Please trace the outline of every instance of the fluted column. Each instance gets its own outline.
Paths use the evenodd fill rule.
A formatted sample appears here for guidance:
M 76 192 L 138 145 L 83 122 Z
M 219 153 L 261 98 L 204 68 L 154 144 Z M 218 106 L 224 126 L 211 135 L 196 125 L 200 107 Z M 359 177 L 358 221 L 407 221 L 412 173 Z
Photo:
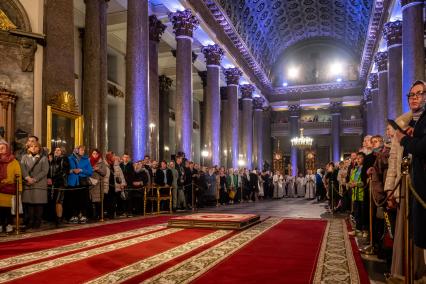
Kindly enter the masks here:
M 256 148 L 255 146 L 256 152 L 256 167 L 258 170 L 262 170 L 263 166 L 263 143 L 264 139 L 263 130 L 263 107 L 264 99 L 261 97 L 256 97 L 258 98 L 254 98 L 253 102 L 254 114 L 254 139 L 256 142 Z
M 340 123 L 342 104 L 341 102 L 331 102 L 330 107 L 330 113 L 332 117 L 332 150 L 333 156 L 332 154 L 333 160 L 334 162 L 338 162 L 340 161 L 341 153 L 341 145 L 340 140 L 341 130 Z
M 395 119 L 397 117 L 402 113 L 402 101 L 407 99 L 402 94 L 402 21 L 396 20 L 398 21 L 389 22 L 385 24 L 383 32 L 385 38 L 387 42 L 388 54 L 388 77 L 387 108 L 388 114 L 387 118 Z
M 228 98 L 226 90 L 226 87 L 220 87 L 220 101 L 221 106 L 220 117 L 220 137 L 221 135 L 220 142 L 220 147 L 222 151 L 221 155 L 220 156 L 220 165 L 225 167 L 229 167 L 227 163 L 228 151 L 227 152 L 229 140 L 227 138 L 229 123 L 228 124 L 229 119 L 228 104 Z
M 170 151 L 169 128 L 169 121 L 170 117 L 169 112 L 169 105 L 170 89 L 172 84 L 172 80 L 165 75 L 161 75 L 159 78 L 159 125 L 158 129 L 159 133 L 159 152 L 160 160 L 170 160 Z
M 160 22 L 154 14 L 149 17 L 149 99 L 148 103 L 149 119 L 149 123 L 151 126 L 149 140 L 151 158 L 157 160 L 159 159 L 159 135 L 160 113 L 159 84 L 158 61 L 158 49 L 161 36 L 164 31 L 166 26 Z
M 214 45 L 209 45 L 202 48 L 202 51 L 206 60 L 207 72 L 207 81 L 205 103 L 206 103 L 205 108 L 206 112 L 205 117 L 205 129 L 206 133 L 205 138 L 208 140 L 204 142 L 207 146 L 207 150 L 211 155 L 211 165 L 217 165 L 221 164 L 220 158 L 221 156 L 220 150 L 221 119 L 219 114 L 221 109 L 220 102 L 220 64 L 224 51 L 216 44 Z
M 148 13 L 148 1 L 128 0 L 127 23 L 127 36 L 126 59 L 126 86 L 125 119 L 126 123 L 125 132 L 125 151 L 132 155 L 134 160 L 139 160 L 143 159 L 144 155 L 149 153 L 149 147 L 148 143 L 149 135 L 148 129 L 149 123 L 148 107 L 149 101 L 148 85 L 149 67 L 149 54 L 148 50 L 149 36 Z
M 377 111 L 380 103 L 382 103 L 382 100 L 380 100 L 378 86 L 378 74 L 376 73 L 371 73 L 369 76 L 370 92 L 372 99 L 372 109 L 374 110 L 371 114 L 371 125 L 372 123 L 371 132 L 372 130 L 371 135 L 375 135 L 379 133 L 379 112 Z
M 84 126 L 84 144 L 90 149 L 97 148 L 101 151 L 105 152 L 108 147 L 107 132 L 107 119 L 108 115 L 107 98 L 107 20 L 107 4 L 105 0 L 92 0 L 90 1 L 85 1 L 86 5 L 85 20 L 84 57 L 83 68 L 83 104 Z
M 243 73 L 237 68 L 229 68 L 223 71 L 226 79 L 227 86 L 228 112 L 229 123 L 227 130 L 228 134 L 226 135 L 228 139 L 228 155 L 231 159 L 232 168 L 238 168 L 239 152 L 239 111 L 238 92 L 239 80 Z
M 299 135 L 299 120 L 301 112 L 301 107 L 298 103 L 293 105 L 289 105 L 289 113 L 290 139 L 294 137 L 300 136 Z M 291 147 L 291 160 L 292 176 L 297 176 L 298 170 L 298 149 L 295 147 Z
M 386 101 L 388 92 L 388 75 L 387 68 L 388 58 L 388 54 L 385 50 L 384 52 L 377 52 L 374 58 L 374 60 L 378 68 L 378 96 L 380 101 L 378 104 L 376 109 L 378 118 L 377 122 L 378 128 L 378 133 L 375 134 L 383 135 L 385 134 L 386 126 L 386 121 L 388 116 L 387 111 L 387 105 Z
M 252 162 L 253 150 L 253 110 L 252 103 L 253 99 L 252 96 L 255 89 L 253 85 L 249 84 L 242 84 L 241 87 L 241 94 L 243 107 L 242 116 L 242 121 L 243 125 L 242 130 L 242 151 L 244 158 L 246 162 L 246 167 L 250 170 L 253 166 Z
M 423 11 L 424 1 L 416 0 L 401 0 L 402 14 L 403 21 L 402 26 L 403 31 L 402 38 L 402 59 L 403 63 L 402 70 L 402 94 L 408 94 L 411 85 L 417 80 L 424 80 L 425 74 L 424 61 L 425 57 L 424 50 L 424 26 Z M 402 100 L 403 108 L 403 112 L 409 111 L 408 100 L 403 98 Z
M 193 121 L 193 97 L 192 74 L 192 54 L 193 30 L 197 28 L 198 24 L 198 20 L 192 14 L 190 10 L 184 10 L 169 14 L 170 20 L 173 24 L 174 31 L 176 36 L 176 75 L 175 122 L 176 152 L 181 151 L 185 153 L 187 159 L 191 160 L 192 156 L 192 143 Z

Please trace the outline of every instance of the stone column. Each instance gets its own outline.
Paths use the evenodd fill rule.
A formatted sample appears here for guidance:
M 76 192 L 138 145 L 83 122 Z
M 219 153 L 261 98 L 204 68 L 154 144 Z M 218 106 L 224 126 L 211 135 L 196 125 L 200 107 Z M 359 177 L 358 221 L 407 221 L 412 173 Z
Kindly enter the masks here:
M 369 76 L 370 92 L 372 99 L 372 104 L 371 106 L 374 111 L 371 114 L 371 118 L 369 115 L 369 117 L 371 124 L 371 135 L 375 135 L 379 133 L 379 112 L 377 111 L 379 107 L 379 104 L 383 102 L 383 100 L 380 100 L 378 86 L 378 74 L 376 73 L 371 73 Z
M 237 68 L 229 68 L 224 71 L 227 85 L 228 108 L 228 112 L 229 124 L 227 129 L 228 133 L 226 136 L 228 139 L 229 148 L 228 146 L 228 155 L 231 159 L 231 164 L 232 168 L 238 168 L 239 152 L 239 113 L 238 90 L 239 80 L 243 73 Z
M 229 167 L 227 163 L 228 161 L 227 156 L 228 158 L 228 145 L 229 141 L 227 136 L 228 132 L 229 123 L 228 100 L 226 89 L 226 87 L 220 87 L 220 102 L 221 100 L 220 123 L 221 127 L 220 128 L 220 144 L 222 152 L 220 156 L 220 165 L 228 168 Z
M 365 115 L 366 131 L 365 135 L 370 135 L 375 132 L 374 131 L 374 126 L 373 128 L 374 120 L 374 112 L 372 100 L 372 92 L 370 88 L 366 88 L 364 92 L 365 110 Z
M 207 77 L 207 71 L 199 71 L 198 73 L 200 77 L 202 83 L 203 89 L 203 100 L 200 104 L 200 122 L 201 136 L 200 143 L 201 147 L 201 151 L 205 150 L 206 146 L 206 140 L 207 142 L 206 133 L 206 100 L 205 102 L 206 97 Z
M 127 25 L 126 69 L 126 90 L 125 113 L 125 151 L 131 155 L 135 161 L 143 159 L 144 155 L 149 153 L 148 136 L 149 138 L 149 121 L 148 112 L 149 92 L 148 94 L 149 58 L 148 46 L 149 40 L 148 9 L 148 1 L 128 0 Z
M 185 154 L 187 159 L 191 160 L 192 156 L 192 142 L 193 120 L 193 97 L 192 74 L 192 53 L 193 31 L 198 25 L 198 21 L 189 9 L 169 14 L 170 21 L 172 22 L 176 38 L 177 45 L 176 50 L 176 86 L 175 109 L 176 118 L 175 122 L 176 152 L 183 151 Z
M 48 44 L 44 47 L 43 86 L 45 99 L 49 100 L 49 98 L 58 93 L 66 91 L 75 94 L 74 45 L 74 19 L 73 10 L 74 12 L 73 2 L 68 0 L 46 0 L 45 5 L 44 30 Z
M 338 162 L 340 161 L 341 153 L 341 147 L 340 138 L 341 132 L 340 123 L 342 104 L 341 102 L 331 102 L 330 105 L 330 113 L 332 117 L 332 157 L 334 162 Z
M 221 159 L 220 161 L 221 153 L 220 141 L 221 132 L 221 119 L 219 114 L 221 109 L 220 104 L 220 64 L 224 51 L 216 44 L 214 45 L 209 45 L 202 48 L 202 51 L 206 60 L 207 72 L 207 81 L 205 103 L 206 110 L 205 117 L 205 129 L 206 133 L 205 138 L 207 139 L 205 142 L 207 149 L 211 155 L 211 161 L 212 165 L 221 165 Z
M 254 139 L 256 142 L 256 166 L 255 166 L 258 170 L 262 170 L 263 166 L 263 143 L 264 139 L 263 130 L 263 108 L 264 98 L 260 97 L 256 97 L 258 98 L 254 98 L 253 102 L 254 114 Z
M 149 153 L 153 159 L 158 160 L 159 158 L 159 126 L 160 122 L 159 91 L 158 57 L 158 51 L 160 39 L 162 34 L 165 30 L 166 26 L 160 22 L 154 14 L 149 17 L 149 85 L 149 104 L 148 108 L 149 114 L 149 124 L 155 125 L 150 130 L 150 135 L 149 139 L 150 149 Z
M 383 30 L 384 36 L 387 42 L 388 54 L 388 81 L 387 106 L 388 114 L 387 118 L 395 119 L 397 117 L 402 113 L 402 102 L 406 100 L 406 97 L 402 95 L 402 21 L 396 20 L 398 21 L 390 22 L 386 23 Z
M 107 4 L 105 0 L 94 0 L 92 1 L 85 1 L 86 5 L 85 20 L 84 57 L 83 68 L 83 106 L 82 106 L 84 118 L 84 143 L 88 149 L 97 148 L 104 153 L 106 152 L 108 147 L 107 136 L 107 116 L 108 118 L 107 96 Z
M 243 157 L 246 162 L 246 167 L 251 170 L 253 166 L 252 160 L 253 156 L 253 108 L 252 103 L 253 99 L 252 96 L 255 89 L 254 85 L 248 84 L 243 84 L 241 86 L 242 108 L 243 106 L 242 117 L 242 124 L 243 122 L 242 131 L 242 149 Z
M 294 105 L 289 105 L 289 113 L 290 139 L 294 137 L 300 136 L 299 135 L 299 119 L 301 112 L 301 107 L 298 103 Z M 291 147 L 291 160 L 292 176 L 297 176 L 298 170 L 298 149 L 294 147 Z
M 161 75 L 159 78 L 159 123 L 158 129 L 159 135 L 159 152 L 160 160 L 170 160 L 170 151 L 169 128 L 169 117 L 170 119 L 169 110 L 169 103 L 170 89 L 172 84 L 172 80 L 165 75 Z
M 402 26 L 403 30 L 402 39 L 402 63 L 403 61 L 402 70 L 402 94 L 408 94 L 411 85 L 417 80 L 424 80 L 425 73 L 424 66 L 424 61 L 425 57 L 424 50 L 424 26 L 423 11 L 424 1 L 416 0 L 401 0 L 402 14 L 403 21 Z M 407 112 L 409 108 L 407 99 L 402 99 L 403 108 L 403 112 Z
M 383 102 L 386 101 L 388 92 L 388 75 L 387 68 L 388 58 L 388 54 L 385 50 L 384 52 L 377 52 L 374 58 L 374 60 L 378 68 L 378 96 L 380 101 L 377 106 L 376 113 L 377 111 L 377 118 L 378 132 L 375 134 L 383 135 L 385 134 L 386 126 L 386 121 L 388 117 L 387 110 L 387 104 Z

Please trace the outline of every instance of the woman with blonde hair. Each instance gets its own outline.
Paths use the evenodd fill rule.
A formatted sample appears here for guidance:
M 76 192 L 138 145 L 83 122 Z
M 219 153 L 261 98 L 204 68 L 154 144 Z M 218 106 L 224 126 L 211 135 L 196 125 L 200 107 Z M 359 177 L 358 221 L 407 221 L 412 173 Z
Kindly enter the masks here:
M 19 163 L 11 152 L 8 144 L 5 140 L 0 140 L 0 232 L 5 231 L 8 233 L 12 232 L 13 228 L 11 224 L 12 223 L 11 216 L 11 212 L 13 196 L 17 195 L 16 194 L 16 178 L 19 182 L 19 191 L 22 191 L 21 174 L 21 168 Z
M 42 147 L 38 142 L 34 142 L 29 145 L 27 154 L 22 157 L 21 162 L 22 175 L 24 183 L 24 187 L 22 195 L 22 201 L 26 209 L 24 221 L 27 228 L 39 228 L 41 224 L 43 212 L 43 207 L 47 202 L 47 177 L 49 170 L 49 165 L 47 157 L 41 154 Z

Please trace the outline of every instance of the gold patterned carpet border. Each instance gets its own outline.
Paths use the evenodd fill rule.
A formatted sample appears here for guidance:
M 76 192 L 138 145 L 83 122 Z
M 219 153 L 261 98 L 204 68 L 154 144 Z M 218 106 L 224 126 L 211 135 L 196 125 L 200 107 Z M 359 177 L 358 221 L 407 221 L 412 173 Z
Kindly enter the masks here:
M 186 283 L 190 282 L 198 277 L 206 271 L 234 253 L 282 221 L 282 218 L 276 218 L 272 217 L 228 239 L 170 268 L 144 281 L 143 283 L 165 283 L 169 284 Z
M 13 270 L 0 274 L 0 283 L 13 280 L 30 275 L 51 269 L 59 266 L 64 265 L 94 256 L 120 249 L 151 240 L 168 235 L 181 231 L 183 229 L 172 228 L 133 238 L 100 247 L 94 248 L 89 250 L 83 251 L 38 263 Z
M 110 273 L 104 275 L 87 283 L 93 284 L 114 283 L 120 283 L 143 273 L 158 266 L 183 255 L 202 246 L 206 245 L 221 238 L 234 232 L 227 230 L 218 230 L 208 235 L 189 242 L 164 252 L 142 260 L 117 270 Z
M 44 250 L 34 252 L 15 256 L 4 259 L 0 259 L 0 267 L 3 269 L 13 266 L 27 263 L 33 261 L 39 260 L 58 255 L 71 252 L 78 250 L 85 249 L 95 246 L 101 245 L 128 238 L 167 228 L 165 223 L 156 225 L 140 228 L 133 230 L 118 233 L 97 238 L 87 240 L 79 242 Z
M 342 283 L 354 284 L 360 282 L 357 266 L 353 254 L 351 243 L 348 234 L 345 220 L 339 219 L 331 219 L 328 223 L 322 245 L 313 282 L 314 283 L 329 284 Z
M 25 232 L 18 235 L 9 235 L 5 237 L 0 238 L 0 243 L 36 237 L 45 236 L 53 234 L 78 230 L 89 228 L 93 228 L 101 226 L 126 222 L 144 219 L 158 217 L 153 215 L 154 216 L 142 216 L 132 217 L 131 219 L 125 218 L 127 219 L 108 220 L 107 222 L 89 223 L 85 224 L 78 224 L 66 225 L 66 227 L 60 228 L 50 229 L 46 229 L 38 231 L 32 232 Z M 161 216 L 169 216 L 165 214 Z

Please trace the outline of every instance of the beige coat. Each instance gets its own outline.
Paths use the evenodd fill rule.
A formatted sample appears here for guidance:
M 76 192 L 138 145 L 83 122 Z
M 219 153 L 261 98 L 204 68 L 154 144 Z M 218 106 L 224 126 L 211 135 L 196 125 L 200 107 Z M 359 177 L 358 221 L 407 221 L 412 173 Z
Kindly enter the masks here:
M 103 184 L 103 180 L 107 173 L 107 166 L 103 160 L 104 159 L 101 159 L 97 162 L 96 166 L 98 166 L 98 170 L 96 172 L 95 169 L 92 178 L 98 180 L 98 183 L 90 188 L 90 197 L 92 202 L 100 202 L 101 200 L 101 189 L 102 191 L 104 186 Z
M 120 164 L 117 164 L 113 166 L 113 167 L 115 179 L 115 192 L 123 191 L 122 190 L 120 185 L 127 186 L 124 175 L 119 165 Z M 103 183 L 104 193 L 108 195 L 109 189 L 109 182 L 111 171 L 110 167 L 107 163 L 106 166 L 106 174 L 103 178 Z M 117 182 L 117 177 L 122 182 L 120 183 Z
M 393 190 L 399 180 L 401 176 L 401 166 L 403 155 L 403 148 L 395 137 L 392 140 L 388 163 L 388 169 L 384 188 L 385 192 Z M 407 129 L 408 125 L 412 118 L 412 112 L 410 111 L 405 113 L 396 119 L 396 123 L 403 129 Z M 394 193 L 394 197 L 395 197 L 397 201 L 399 200 L 400 192 L 399 186 Z

